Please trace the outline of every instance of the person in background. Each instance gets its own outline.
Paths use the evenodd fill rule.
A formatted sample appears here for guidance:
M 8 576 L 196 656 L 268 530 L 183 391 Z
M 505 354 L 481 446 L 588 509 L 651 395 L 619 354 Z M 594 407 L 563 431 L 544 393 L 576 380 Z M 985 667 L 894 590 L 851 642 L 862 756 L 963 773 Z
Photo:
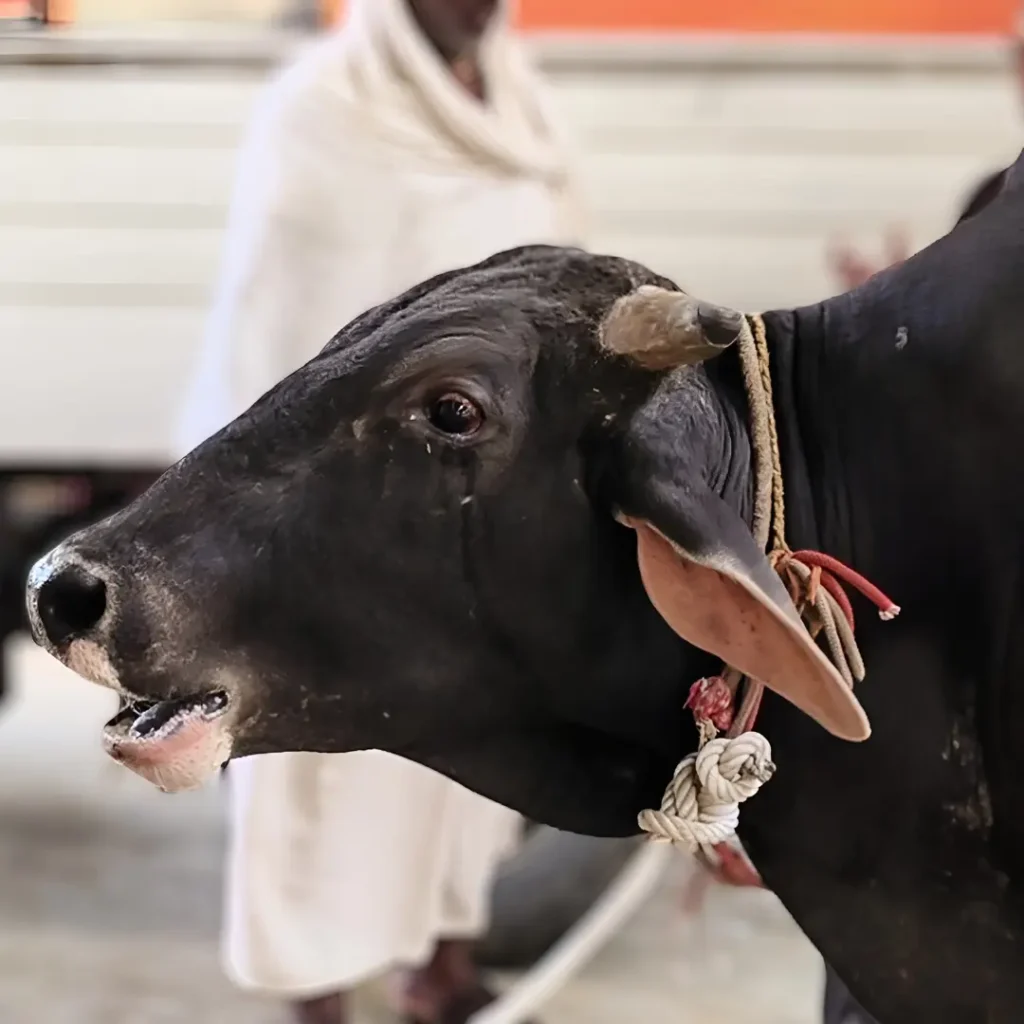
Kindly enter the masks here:
M 836 243 L 829 247 L 827 256 L 829 267 L 836 281 L 845 289 L 858 287 L 880 270 L 904 261 L 910 254 L 910 245 L 906 233 L 900 229 L 892 228 L 888 233 L 883 261 L 870 260 L 852 246 L 844 243 Z M 971 190 L 963 204 L 956 223 L 969 219 L 986 207 L 1001 192 L 1008 168 L 1003 168 L 987 175 Z M 1016 88 L 1024 100 L 1024 3 L 1018 8 L 1013 45 L 1013 71 Z
M 314 356 L 355 315 L 429 277 L 525 243 L 581 244 L 582 226 L 567 154 L 538 83 L 508 26 L 508 11 L 497 0 L 351 0 L 341 28 L 316 43 L 271 85 L 255 115 L 242 153 L 219 288 L 177 441 L 184 453 L 234 418 L 277 382 Z M 459 1024 L 492 999 L 473 966 L 472 942 L 486 930 L 490 890 L 497 866 L 518 837 L 519 818 L 509 811 L 420 766 L 380 752 L 275 754 L 241 759 L 227 769 L 231 806 L 224 945 L 227 972 L 239 986 L 289 1001 L 296 1023 L 339 1024 L 348 1019 L 347 990 L 386 971 L 404 969 L 396 996 L 399 1012 L 417 1024 Z

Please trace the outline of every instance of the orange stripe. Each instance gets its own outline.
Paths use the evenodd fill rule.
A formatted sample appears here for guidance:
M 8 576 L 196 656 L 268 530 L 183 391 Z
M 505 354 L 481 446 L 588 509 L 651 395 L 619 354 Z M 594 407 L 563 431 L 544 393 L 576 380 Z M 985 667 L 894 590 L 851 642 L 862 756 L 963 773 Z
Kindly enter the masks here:
M 532 29 L 622 31 L 681 30 L 777 32 L 807 31 L 859 33 L 1005 33 L 1012 25 L 1016 0 L 867 0 L 726 0 L 520 0 L 523 27 Z
M 56 25 L 71 24 L 76 20 L 76 7 L 75 0 L 47 0 L 45 7 L 47 23 Z
M 954 33 L 999 34 L 1010 32 L 1017 0 L 856 0 L 703 0 L 519 0 L 519 25 L 526 30 L 579 32 L 715 31 L 722 32 L 800 32 L 942 34 Z M 344 6 L 344 0 L 322 0 L 326 23 L 337 19 Z

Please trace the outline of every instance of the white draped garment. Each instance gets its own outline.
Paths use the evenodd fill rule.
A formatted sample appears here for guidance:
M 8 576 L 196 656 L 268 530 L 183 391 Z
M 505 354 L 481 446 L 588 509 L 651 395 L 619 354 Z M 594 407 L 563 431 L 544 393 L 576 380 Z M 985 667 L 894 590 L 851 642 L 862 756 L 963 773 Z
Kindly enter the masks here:
M 184 453 L 228 422 L 283 377 L 315 355 L 335 332 L 357 314 L 434 274 L 474 262 L 519 243 L 581 243 L 581 224 L 564 146 L 553 128 L 542 90 L 501 15 L 481 46 L 487 104 L 464 91 L 425 40 L 402 0 L 352 0 L 342 28 L 316 43 L 270 85 L 256 111 L 242 152 L 219 288 L 180 425 L 177 447 Z M 438 938 L 476 936 L 485 930 L 489 892 L 497 865 L 515 840 L 517 816 L 416 764 L 376 751 L 350 754 L 287 753 L 240 759 L 229 770 L 231 811 L 224 950 L 228 973 L 241 986 L 295 999 L 351 986 L 394 965 L 422 963 Z

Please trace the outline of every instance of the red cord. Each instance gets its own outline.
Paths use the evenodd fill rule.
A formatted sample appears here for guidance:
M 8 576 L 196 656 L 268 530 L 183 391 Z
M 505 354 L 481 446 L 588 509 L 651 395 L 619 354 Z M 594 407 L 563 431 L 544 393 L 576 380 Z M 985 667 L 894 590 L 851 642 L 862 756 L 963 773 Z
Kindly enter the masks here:
M 880 617 L 885 620 L 891 619 L 900 613 L 900 608 L 886 595 L 857 572 L 831 556 L 815 551 L 798 551 L 791 553 L 791 557 L 809 566 L 817 566 L 857 589 L 862 595 L 873 603 L 879 610 Z
M 720 862 L 713 870 L 713 874 L 720 882 L 738 887 L 750 887 L 765 888 L 764 884 L 756 870 L 746 857 L 726 842 L 714 845 L 713 849 Z

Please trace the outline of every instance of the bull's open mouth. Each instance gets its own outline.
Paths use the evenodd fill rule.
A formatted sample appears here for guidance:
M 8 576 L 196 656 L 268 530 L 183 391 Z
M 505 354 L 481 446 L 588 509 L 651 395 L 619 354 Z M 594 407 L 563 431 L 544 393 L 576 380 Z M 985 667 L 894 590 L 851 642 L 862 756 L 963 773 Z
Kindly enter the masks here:
M 202 785 L 231 755 L 232 739 L 228 721 L 231 699 L 224 690 L 217 690 L 195 696 L 159 701 L 123 697 L 121 708 L 104 729 L 104 747 L 109 755 L 166 792 L 182 791 Z

